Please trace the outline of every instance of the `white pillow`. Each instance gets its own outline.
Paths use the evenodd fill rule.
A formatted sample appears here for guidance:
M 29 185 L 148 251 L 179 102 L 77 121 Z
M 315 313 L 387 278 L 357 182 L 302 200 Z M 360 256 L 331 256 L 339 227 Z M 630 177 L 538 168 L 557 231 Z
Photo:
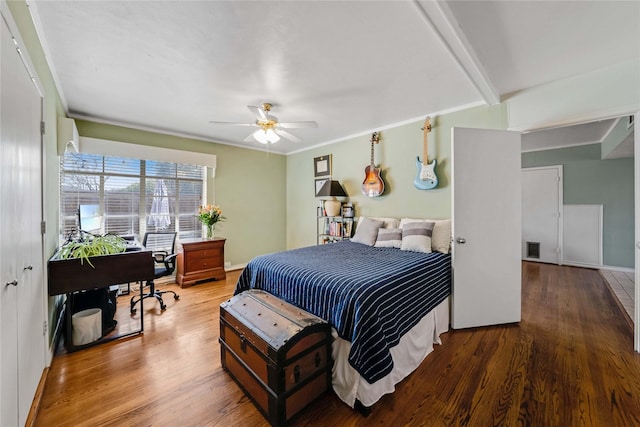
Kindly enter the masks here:
M 374 246 L 378 235 L 378 231 L 382 226 L 384 222 L 361 217 L 354 236 L 351 240 L 352 242 L 364 244 L 370 246 Z
M 401 248 L 402 242 L 402 231 L 398 228 L 379 228 L 377 237 L 374 247 L 384 247 Z
M 395 228 L 399 228 L 400 222 L 400 220 L 396 218 L 386 217 L 367 217 L 361 216 L 359 220 L 361 221 L 366 218 L 370 218 L 370 219 L 383 222 L 383 224 L 382 228 L 389 229 Z
M 452 223 L 451 219 L 438 220 L 428 219 L 422 219 L 402 218 L 400 222 L 400 228 L 402 229 L 404 224 L 412 222 L 434 222 L 435 224 L 432 235 L 431 240 L 432 251 L 435 251 L 447 254 L 450 252 L 450 247 L 452 235 Z
M 431 245 L 431 238 L 435 222 L 420 221 L 418 222 L 409 222 L 405 223 L 402 229 L 402 237 L 401 250 L 428 253 L 432 252 Z

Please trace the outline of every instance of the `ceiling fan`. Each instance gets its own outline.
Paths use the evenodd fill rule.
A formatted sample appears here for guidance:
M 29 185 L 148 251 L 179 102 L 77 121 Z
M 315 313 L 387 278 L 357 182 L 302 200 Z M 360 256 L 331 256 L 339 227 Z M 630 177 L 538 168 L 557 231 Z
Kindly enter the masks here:
M 285 128 L 314 128 L 318 127 L 317 123 L 313 121 L 283 122 L 279 122 L 277 118 L 269 114 L 273 105 L 270 103 L 263 103 L 261 108 L 256 106 L 248 105 L 247 108 L 257 116 L 256 120 L 252 123 L 224 122 L 220 121 L 208 121 L 213 124 L 230 125 L 240 126 L 257 127 L 258 129 L 244 139 L 244 143 L 254 140 L 264 144 L 277 142 L 281 137 L 297 143 L 303 140 L 285 130 Z

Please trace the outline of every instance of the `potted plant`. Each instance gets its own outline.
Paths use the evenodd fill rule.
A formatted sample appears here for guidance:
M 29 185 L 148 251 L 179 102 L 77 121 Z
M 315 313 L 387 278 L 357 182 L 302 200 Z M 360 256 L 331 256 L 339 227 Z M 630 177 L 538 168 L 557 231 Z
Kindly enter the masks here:
M 60 259 L 70 259 L 79 258 L 82 265 L 86 260 L 90 266 L 96 268 L 91 262 L 90 257 L 115 254 L 125 252 L 127 247 L 127 243 L 122 237 L 109 233 L 102 236 L 86 233 L 88 237 L 77 240 L 72 240 L 65 243 L 60 249 L 58 253 Z

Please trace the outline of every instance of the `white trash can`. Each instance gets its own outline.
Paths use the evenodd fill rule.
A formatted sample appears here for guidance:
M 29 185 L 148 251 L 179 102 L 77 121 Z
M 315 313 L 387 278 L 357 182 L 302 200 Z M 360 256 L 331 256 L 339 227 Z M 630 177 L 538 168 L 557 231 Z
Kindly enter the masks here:
M 74 345 L 83 345 L 88 344 L 102 337 L 102 310 L 99 308 L 91 308 L 76 313 L 72 315 L 72 339 Z

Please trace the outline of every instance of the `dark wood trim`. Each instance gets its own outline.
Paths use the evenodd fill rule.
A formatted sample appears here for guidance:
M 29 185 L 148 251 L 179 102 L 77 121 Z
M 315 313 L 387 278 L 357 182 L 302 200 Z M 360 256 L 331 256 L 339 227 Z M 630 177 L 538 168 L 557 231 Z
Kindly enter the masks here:
M 45 386 L 49 372 L 50 367 L 45 367 L 43 371 L 36 390 L 25 424 L 26 427 L 31 427 L 35 426 L 35 423 L 42 399 L 44 392 Z

